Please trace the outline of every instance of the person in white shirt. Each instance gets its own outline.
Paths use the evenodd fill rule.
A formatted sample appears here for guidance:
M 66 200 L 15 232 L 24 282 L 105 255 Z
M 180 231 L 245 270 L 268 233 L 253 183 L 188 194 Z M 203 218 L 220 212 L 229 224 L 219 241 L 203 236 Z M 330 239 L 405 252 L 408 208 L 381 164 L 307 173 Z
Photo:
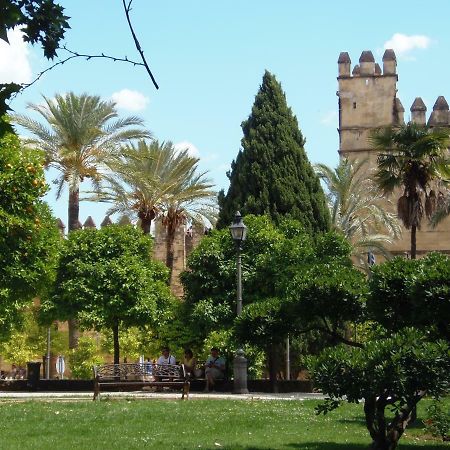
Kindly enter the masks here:
M 208 358 L 205 365 L 205 369 L 206 385 L 204 392 L 214 391 L 215 381 L 224 378 L 225 372 L 225 365 L 226 367 L 225 359 L 219 355 L 219 349 L 214 346 L 211 350 L 211 354 Z
M 159 365 L 175 365 L 176 363 L 176 358 L 172 355 L 170 353 L 170 348 L 165 346 L 162 350 L 162 355 L 158 358 L 157 363 Z

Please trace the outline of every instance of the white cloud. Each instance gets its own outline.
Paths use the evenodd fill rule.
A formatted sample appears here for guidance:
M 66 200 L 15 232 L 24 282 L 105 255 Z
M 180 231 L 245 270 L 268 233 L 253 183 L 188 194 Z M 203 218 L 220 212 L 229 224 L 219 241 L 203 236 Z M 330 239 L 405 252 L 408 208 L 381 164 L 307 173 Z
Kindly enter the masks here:
M 412 51 L 416 49 L 425 49 L 429 47 L 432 41 L 429 37 L 422 35 L 407 35 L 399 33 L 395 33 L 392 38 L 385 42 L 384 49 L 388 49 L 390 48 L 394 50 L 397 56 L 403 57 L 409 59 L 414 59 L 408 54 Z
M 334 110 L 333 110 L 325 113 L 320 120 L 320 123 L 326 125 L 326 126 L 337 125 L 338 117 L 338 113 Z
M 23 41 L 22 37 L 22 33 L 17 27 L 13 30 L 8 30 L 8 36 L 9 44 L 0 39 L 0 83 L 16 82 L 17 83 L 29 83 L 32 79 L 32 73 L 29 58 L 29 51 L 28 44 Z
M 184 141 L 174 144 L 174 147 L 177 152 L 180 152 L 186 149 L 188 150 L 188 154 L 192 157 L 196 157 L 197 158 L 199 157 L 200 153 L 196 146 L 191 143 L 187 141 Z
M 141 93 L 137 91 L 133 91 L 128 89 L 123 89 L 119 91 L 112 94 L 112 99 L 116 104 L 118 108 L 130 111 L 139 111 L 144 110 L 147 106 L 149 102 L 149 98 L 145 96 Z

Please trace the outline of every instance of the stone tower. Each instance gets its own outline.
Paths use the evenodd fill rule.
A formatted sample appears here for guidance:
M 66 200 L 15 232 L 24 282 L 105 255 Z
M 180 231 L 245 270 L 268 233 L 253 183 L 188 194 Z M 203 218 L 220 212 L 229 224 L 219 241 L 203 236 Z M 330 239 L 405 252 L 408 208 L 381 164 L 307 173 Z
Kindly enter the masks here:
M 186 262 L 187 258 L 191 252 L 199 243 L 205 233 L 205 228 L 201 225 L 190 227 L 182 224 L 177 227 L 174 242 L 174 257 L 172 274 L 170 282 L 171 292 L 180 299 L 183 295 L 183 288 L 179 278 L 180 273 L 186 269 Z M 154 258 L 162 262 L 166 262 L 167 246 L 167 234 L 166 229 L 161 222 L 161 220 L 155 220 Z
M 338 64 L 338 89 L 337 93 L 339 109 L 339 155 L 358 160 L 369 159 L 369 170 L 375 167 L 377 155 L 370 145 L 369 138 L 370 134 L 375 128 L 404 124 L 404 109 L 400 100 L 397 96 L 397 85 L 398 77 L 396 69 L 397 65 L 395 53 L 392 49 L 387 49 L 382 57 L 383 69 L 377 64 L 371 51 L 363 51 L 357 64 L 351 70 L 351 60 L 348 52 L 343 52 L 339 55 Z M 445 220 L 434 230 L 429 227 L 425 217 L 422 222 L 422 228 L 417 234 L 417 252 L 418 256 L 434 250 L 450 253 L 450 219 Z M 436 101 L 428 121 L 429 126 L 450 127 L 449 106 L 444 97 L 440 96 Z M 422 99 L 417 97 L 410 108 L 412 123 L 426 124 L 426 113 L 427 109 Z M 390 251 L 394 254 L 406 255 L 410 250 L 410 232 L 404 229 L 402 238 L 391 245 Z M 390 200 L 395 203 L 395 196 Z

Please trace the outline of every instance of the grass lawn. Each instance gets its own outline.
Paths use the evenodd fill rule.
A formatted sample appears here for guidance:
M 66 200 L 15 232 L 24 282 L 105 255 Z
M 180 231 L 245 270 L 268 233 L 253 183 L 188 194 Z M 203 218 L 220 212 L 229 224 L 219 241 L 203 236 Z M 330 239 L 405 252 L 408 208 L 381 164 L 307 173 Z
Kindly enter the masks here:
M 48 402 L 44 401 L 13 402 L 9 401 L 0 402 L 0 446 L 1 450 L 20 449 L 69 449 L 73 450 L 90 449 L 134 449 L 141 448 L 164 449 L 254 449 L 351 450 L 367 448 L 370 440 L 363 418 L 361 405 L 346 405 L 326 416 L 316 416 L 313 411 L 317 401 L 255 401 L 206 399 L 197 399 L 188 401 L 172 400 L 124 400 Z M 424 429 L 420 425 L 408 431 L 400 441 L 399 450 L 426 449 L 445 449 L 449 450 L 450 446 L 438 441 L 424 438 Z M 419 423 L 423 415 L 426 403 L 419 408 Z

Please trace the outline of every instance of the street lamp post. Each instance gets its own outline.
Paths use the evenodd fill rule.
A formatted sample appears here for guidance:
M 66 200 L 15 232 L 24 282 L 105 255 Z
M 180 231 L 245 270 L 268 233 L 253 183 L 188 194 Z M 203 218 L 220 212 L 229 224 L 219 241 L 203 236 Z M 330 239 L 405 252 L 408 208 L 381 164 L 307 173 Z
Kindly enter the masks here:
M 247 228 L 242 219 L 240 212 L 236 212 L 234 220 L 230 227 L 230 231 L 233 239 L 236 245 L 237 253 L 237 297 L 236 312 L 238 317 L 242 311 L 242 282 L 241 259 L 242 242 L 246 240 Z M 244 355 L 244 352 L 240 347 L 236 352 L 234 360 L 234 381 L 233 392 L 237 394 L 248 394 L 247 381 L 247 361 Z

